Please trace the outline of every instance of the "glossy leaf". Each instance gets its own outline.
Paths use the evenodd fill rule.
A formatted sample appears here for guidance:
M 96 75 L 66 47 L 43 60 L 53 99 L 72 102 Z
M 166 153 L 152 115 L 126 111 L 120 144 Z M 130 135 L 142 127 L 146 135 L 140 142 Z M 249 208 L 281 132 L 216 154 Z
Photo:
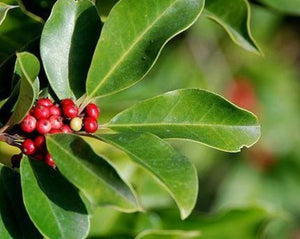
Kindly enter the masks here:
M 72 97 L 73 92 L 77 98 L 85 93 L 85 81 L 87 73 L 101 29 L 101 22 L 94 4 L 88 0 L 82 0 L 78 1 L 70 0 L 58 0 L 54 6 L 51 15 L 47 21 L 43 30 L 41 41 L 41 55 L 43 63 L 50 85 L 60 99 Z
M 30 220 L 26 212 L 22 199 L 21 187 L 20 182 L 20 177 L 18 173 L 11 169 L 7 167 L 0 164 L 0 231 L 1 239 L 25 239 L 29 238 L 34 239 L 43 238 L 36 229 Z
M 298 0 L 258 0 L 263 3 L 264 3 L 269 6 L 280 11 L 284 12 L 288 14 L 297 15 L 299 16 L 300 14 L 300 1 Z
M 225 0 L 227 1 L 219 0 L 205 0 L 205 16 L 213 20 L 219 24 L 224 28 L 235 43 L 247 50 L 255 53 L 260 54 L 261 52 L 252 35 L 250 27 L 250 19 L 251 17 L 250 6 L 247 0 Z
M 190 89 L 183 89 L 170 92 L 137 104 L 114 117 L 106 126 L 116 131 L 125 132 L 131 132 L 135 131 L 146 132 L 150 132 L 162 138 L 172 138 L 192 140 L 222 150 L 232 152 L 238 152 L 244 146 L 249 147 L 253 145 L 258 139 L 260 135 L 260 127 L 255 116 L 251 113 L 239 108 L 217 95 L 204 90 Z
M 155 136 L 147 133 L 129 133 L 127 134 L 97 134 L 97 137 L 102 139 L 106 142 L 115 146 L 126 153 L 136 163 L 151 174 L 170 194 L 176 202 L 181 212 L 181 217 L 184 219 L 190 214 L 195 205 L 198 191 L 198 182 L 196 170 L 191 162 L 185 157 L 176 151 L 167 143 Z
M 0 28 L 0 86 L 0 99 L 4 99 L 8 97 L 13 87 L 12 88 L 11 80 L 13 75 L 16 52 L 20 51 L 24 51 L 30 49 L 34 49 L 38 42 L 41 31 L 42 24 L 24 14 L 19 7 L 8 12 L 6 17 Z
M 204 0 L 141 0 L 137 1 L 133 0 L 121 0 L 111 11 L 105 24 L 93 58 L 87 81 L 87 91 L 88 101 L 93 98 L 105 96 L 120 91 L 133 85 L 142 78 L 150 70 L 157 58 L 162 48 L 170 38 L 188 28 L 198 17 L 203 9 Z
M 186 231 L 172 230 L 174 231 L 168 230 L 148 230 L 146 231 L 141 233 L 135 238 L 138 239 L 188 239 L 201 238 L 201 232 L 199 231 Z
M 92 204 L 99 206 L 104 206 L 108 205 L 113 206 L 123 211 L 130 212 L 139 210 L 139 206 L 134 194 L 131 189 L 120 177 L 112 166 L 94 152 L 87 142 L 80 137 L 74 135 L 56 134 L 47 137 L 47 146 L 57 165 L 64 176 L 72 183 L 83 192 Z
M 25 116 L 29 111 L 38 95 L 39 89 L 39 81 L 37 77 L 40 69 L 40 65 L 38 59 L 33 55 L 29 53 L 25 52 L 23 53 L 17 53 L 17 59 L 15 68 L 16 74 L 20 75 L 20 87 L 19 94 L 13 113 L 8 121 L 8 125 L 12 126 L 13 125 L 19 123 Z
M 21 162 L 21 181 L 25 206 L 28 213 L 31 219 L 39 230 L 46 238 L 69 239 L 81 239 L 85 238 L 89 230 L 89 218 L 85 207 L 77 191 L 58 171 L 53 169 L 43 162 L 41 162 L 24 157 Z
M 12 9 L 18 6 L 14 6 L 8 5 L 4 3 L 0 2 L 0 27 L 1 25 L 5 19 L 7 15 L 7 12 Z

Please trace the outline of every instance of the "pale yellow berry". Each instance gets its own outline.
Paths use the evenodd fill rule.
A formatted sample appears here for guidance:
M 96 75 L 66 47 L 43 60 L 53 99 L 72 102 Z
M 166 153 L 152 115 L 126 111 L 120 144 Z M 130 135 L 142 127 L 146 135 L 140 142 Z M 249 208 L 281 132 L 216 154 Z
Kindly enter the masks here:
M 82 127 L 82 119 L 78 117 L 76 117 L 72 119 L 70 123 L 70 126 L 73 131 L 80 131 Z

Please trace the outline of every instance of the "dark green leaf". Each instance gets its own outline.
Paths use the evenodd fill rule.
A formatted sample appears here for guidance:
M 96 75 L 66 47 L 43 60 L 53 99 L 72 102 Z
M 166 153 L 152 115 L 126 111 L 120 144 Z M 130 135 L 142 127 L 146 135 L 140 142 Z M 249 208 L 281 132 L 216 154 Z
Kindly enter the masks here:
M 300 1 L 298 0 L 258 0 L 263 3 L 264 3 L 269 6 L 280 11 L 284 12 L 288 14 L 297 15 L 299 16 L 300 14 Z
M 234 42 L 245 49 L 252 52 L 260 54 L 261 52 L 252 35 L 250 27 L 250 19 L 251 15 L 250 10 L 250 6 L 247 0 L 206 0 L 205 7 L 205 15 L 219 24 L 226 30 Z
M 87 91 L 88 101 L 93 98 L 105 96 L 120 91 L 133 85 L 142 78 L 150 70 L 157 58 L 162 48 L 170 38 L 188 28 L 198 17 L 203 10 L 204 0 L 165 0 L 161 1 L 151 0 L 122 0 L 113 8 L 105 24 L 93 58 L 87 81 Z
M 88 0 L 82 0 L 78 1 L 70 0 L 58 0 L 54 6 L 51 15 L 47 21 L 43 30 L 41 41 L 41 55 L 46 73 L 51 86 L 60 99 L 71 97 L 73 92 L 77 98 L 85 93 L 85 81 L 87 73 L 101 29 L 101 22 L 94 4 Z
M 89 218 L 85 207 L 76 189 L 57 171 L 45 164 L 45 162 L 41 162 L 24 157 L 21 162 L 21 179 L 24 201 L 26 209 L 31 219 L 42 234 L 47 238 L 64 239 L 81 239 L 85 238 L 89 230 Z
M 206 91 L 194 89 L 184 89 L 170 92 L 137 104 L 114 117 L 106 126 L 116 131 L 125 132 L 139 131 L 142 132 L 150 132 L 157 135 L 162 138 L 173 138 L 193 140 L 218 149 L 231 152 L 237 152 L 244 146 L 249 147 L 253 145 L 258 139 L 260 135 L 260 127 L 255 116 L 251 113 L 243 110 L 235 106 L 218 95 Z
M 22 199 L 21 187 L 20 182 L 20 177 L 18 173 L 11 169 L 0 164 L 0 233 L 1 239 L 29 239 L 42 238 L 30 220 L 25 210 Z
M 37 77 L 40 69 L 40 65 L 38 59 L 33 55 L 27 52 L 17 53 L 17 59 L 15 69 L 16 74 L 20 75 L 20 87 L 19 94 L 13 113 L 8 122 L 8 125 L 12 126 L 18 123 L 23 119 L 30 109 L 34 103 L 35 99 L 37 98 L 39 90 L 39 81 Z
M 98 206 L 104 206 L 108 205 L 113 206 L 123 211 L 130 212 L 139 210 L 139 205 L 132 190 L 120 177 L 112 166 L 94 152 L 87 142 L 80 137 L 74 135 L 56 134 L 47 137 L 47 146 L 49 150 L 54 158 L 57 165 L 60 170 L 65 177 L 78 188 L 82 191 L 91 203 Z
M 96 0 L 96 6 L 101 17 L 102 21 L 105 21 L 111 10 L 116 4 L 119 0 Z
M 191 212 L 195 205 L 198 191 L 198 182 L 196 170 L 190 161 L 185 157 L 177 152 L 167 143 L 155 136 L 147 133 L 130 133 L 126 134 L 97 134 L 98 137 L 122 150 L 136 163 L 151 174 L 170 194 L 176 202 L 181 212 L 181 217 L 186 218 Z
M 41 32 L 42 24 L 29 17 L 22 12 L 20 8 L 9 11 L 5 20 L 2 24 L 0 28 L 0 86 L 0 99 L 3 99 L 9 96 L 12 89 L 11 81 L 13 74 L 15 59 L 15 53 L 18 51 L 22 51 L 27 50 L 32 47 L 37 45 L 39 36 Z

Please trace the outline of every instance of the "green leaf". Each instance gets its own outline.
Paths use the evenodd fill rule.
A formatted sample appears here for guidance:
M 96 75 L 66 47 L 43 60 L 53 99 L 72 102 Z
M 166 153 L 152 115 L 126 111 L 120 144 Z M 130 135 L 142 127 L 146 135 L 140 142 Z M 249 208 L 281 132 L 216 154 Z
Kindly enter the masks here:
M 167 212 L 162 214 L 163 228 L 170 230 L 200 230 L 202 234 L 201 239 L 220 239 L 218 238 L 227 239 L 252 239 L 259 238 L 260 233 L 265 225 L 273 218 L 278 217 L 270 213 L 263 209 L 257 208 L 242 208 L 240 209 L 233 209 L 222 212 L 215 215 L 210 215 L 206 216 L 202 215 L 193 215 L 183 222 L 175 219 L 179 217 L 174 213 Z
M 76 189 L 57 171 L 45 164 L 45 162 L 41 162 L 24 157 L 21 162 L 21 181 L 25 206 L 28 213 L 31 219 L 39 230 L 46 238 L 69 239 L 82 239 L 86 237 L 89 230 L 89 218 L 85 207 Z
M 88 0 L 82 0 L 78 1 L 70 0 L 60 0 L 55 3 L 51 14 L 44 27 L 41 39 L 41 56 L 50 85 L 60 99 L 71 97 L 73 92 L 77 98 L 85 93 L 85 81 L 95 47 L 101 31 L 101 22 L 94 4 Z
M 221 25 L 227 32 L 231 38 L 236 44 L 249 51 L 258 54 L 262 53 L 260 49 L 256 43 L 252 35 L 250 27 L 250 19 L 251 17 L 250 6 L 247 0 L 225 0 L 227 1 L 219 0 L 206 0 L 205 5 L 205 16 L 206 16 Z
M 98 206 L 104 206 L 108 205 L 113 206 L 123 211 L 130 212 L 139 210 L 139 205 L 131 188 L 124 182 L 122 180 L 113 167 L 107 162 L 93 151 L 89 144 L 80 137 L 74 135 L 56 134 L 47 136 L 47 147 L 54 159 L 58 167 L 64 176 L 72 183 L 81 190 L 91 203 Z
M 130 133 L 126 134 L 97 134 L 96 136 L 106 142 L 115 146 L 126 153 L 136 163 L 151 174 L 170 194 L 176 202 L 180 210 L 183 219 L 189 215 L 193 209 L 197 198 L 198 188 L 198 182 L 196 170 L 191 162 L 185 157 L 177 152 L 167 143 L 155 136 L 147 133 Z
M 96 6 L 100 16 L 101 16 L 102 21 L 105 21 L 111 10 L 116 4 L 119 0 L 96 0 Z
M 289 14 L 296 15 L 300 15 L 300 1 L 298 0 L 258 0 L 263 3 L 275 9 L 283 12 Z
M 17 7 L 18 6 L 14 6 L 8 5 L 4 3 L 0 2 L 0 27 L 1 25 L 5 19 L 7 15 L 7 12 L 12 9 Z
M 201 232 L 199 231 L 191 231 L 167 230 L 148 230 L 139 234 L 136 238 L 137 239 L 186 239 L 201 238 Z
M 170 92 L 145 101 L 137 104 L 114 117 L 106 126 L 116 131 L 125 132 L 139 131 L 142 132 L 150 132 L 162 138 L 172 138 L 192 140 L 220 150 L 231 152 L 238 152 L 243 146 L 250 147 L 260 138 L 260 127 L 255 116 L 251 113 L 237 107 L 218 95 L 203 90 L 191 89 L 184 89 Z
M 100 39 L 96 48 L 87 80 L 87 91 L 88 101 L 93 98 L 104 96 L 118 92 L 133 85 L 144 77 L 154 64 L 162 48 L 168 40 L 189 27 L 198 17 L 203 10 L 204 0 L 166 0 L 162 1 L 152 0 L 121 0 L 112 10 L 103 28 Z
M 42 238 L 30 220 L 26 212 L 22 199 L 21 187 L 20 182 L 20 177 L 18 173 L 11 169 L 0 164 L 0 231 L 1 239 L 23 239 L 32 238 L 30 239 Z
M 20 89 L 19 94 L 13 113 L 8 121 L 8 125 L 12 126 L 20 122 L 25 116 L 29 111 L 38 95 L 39 89 L 39 81 L 37 77 L 40 69 L 40 65 L 38 59 L 33 55 L 27 52 L 17 53 L 17 59 L 15 68 L 16 74 L 20 75 Z
M 0 28 L 0 86 L 0 99 L 4 99 L 8 97 L 12 89 L 11 79 L 13 75 L 16 52 L 21 51 L 32 49 L 37 46 L 42 27 L 41 23 L 34 20 L 23 13 L 19 7 L 13 10 L 8 12 L 6 17 Z

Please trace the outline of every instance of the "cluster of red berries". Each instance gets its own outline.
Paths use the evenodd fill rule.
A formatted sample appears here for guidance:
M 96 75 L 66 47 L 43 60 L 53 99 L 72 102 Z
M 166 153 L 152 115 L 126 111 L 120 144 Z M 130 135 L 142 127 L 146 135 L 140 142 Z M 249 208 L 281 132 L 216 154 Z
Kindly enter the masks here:
M 46 148 L 45 137 L 46 134 L 67 133 L 77 132 L 83 130 L 89 133 L 93 133 L 97 131 L 98 127 L 97 119 L 100 114 L 100 110 L 95 104 L 91 103 L 87 105 L 82 114 L 79 113 L 79 108 L 77 107 L 72 99 L 65 99 L 61 101 L 59 105 L 54 104 L 49 98 L 40 98 L 32 108 L 29 113 L 20 124 L 21 129 L 26 138 L 22 144 L 22 152 L 35 158 L 42 161 L 43 160 L 50 166 L 55 167 L 55 163 Z

